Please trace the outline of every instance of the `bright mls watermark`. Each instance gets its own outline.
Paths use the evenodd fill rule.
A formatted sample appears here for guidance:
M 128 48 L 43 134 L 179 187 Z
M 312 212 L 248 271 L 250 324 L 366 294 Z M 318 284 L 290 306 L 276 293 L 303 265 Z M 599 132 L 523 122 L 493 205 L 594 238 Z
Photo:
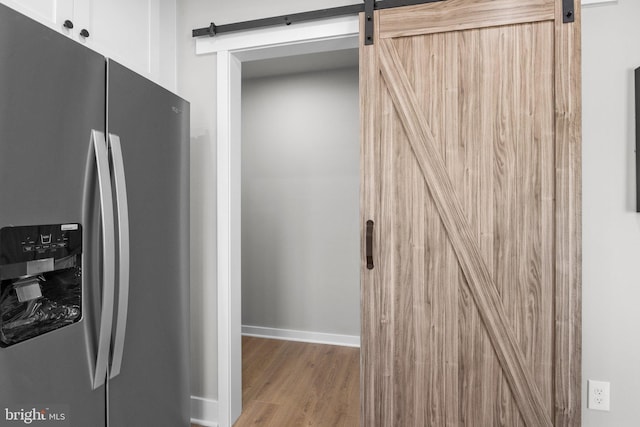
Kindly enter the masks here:
M 68 405 L 11 405 L 3 408 L 2 414 L 0 414 L 0 426 L 15 426 L 19 425 L 40 426 L 70 427 L 69 413 L 69 409 Z

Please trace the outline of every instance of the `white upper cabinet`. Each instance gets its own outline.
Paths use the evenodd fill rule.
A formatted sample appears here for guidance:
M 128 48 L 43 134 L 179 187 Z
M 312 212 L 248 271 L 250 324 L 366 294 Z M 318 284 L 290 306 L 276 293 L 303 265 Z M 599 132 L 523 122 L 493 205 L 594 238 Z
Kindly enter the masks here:
M 175 0 L 0 0 L 0 2 L 62 33 L 96 51 L 115 60 L 135 71 L 171 90 L 175 90 Z
M 156 47 L 158 39 L 157 30 L 159 26 L 159 0 L 76 0 L 74 7 L 75 27 L 77 31 L 75 36 L 78 41 L 99 52 L 148 77 L 153 77 L 158 54 Z
M 64 27 L 65 20 L 69 20 L 68 26 L 73 25 L 71 20 L 73 16 L 73 4 L 74 0 L 0 0 L 0 3 L 4 4 L 41 23 L 66 34 L 71 35 L 70 29 Z

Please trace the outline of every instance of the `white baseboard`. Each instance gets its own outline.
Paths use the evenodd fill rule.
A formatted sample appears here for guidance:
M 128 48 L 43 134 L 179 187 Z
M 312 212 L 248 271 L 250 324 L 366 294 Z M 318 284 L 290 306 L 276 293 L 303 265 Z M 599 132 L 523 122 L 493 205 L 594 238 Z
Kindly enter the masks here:
M 242 335 L 267 338 L 294 341 L 354 347 L 360 348 L 360 337 L 358 336 L 333 334 L 272 328 L 242 325 Z
M 191 423 L 197 424 L 204 427 L 218 427 L 218 401 L 214 400 L 191 396 Z
M 588 5 L 602 4 L 606 4 L 609 3 L 609 4 L 613 3 L 617 3 L 617 0 L 582 0 L 581 3 L 583 6 Z

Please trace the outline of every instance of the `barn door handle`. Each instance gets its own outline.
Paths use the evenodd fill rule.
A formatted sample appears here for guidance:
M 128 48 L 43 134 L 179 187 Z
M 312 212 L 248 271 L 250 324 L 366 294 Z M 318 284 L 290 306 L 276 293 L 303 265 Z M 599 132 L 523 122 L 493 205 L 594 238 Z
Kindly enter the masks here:
M 366 240 L 365 244 L 366 248 L 366 257 L 367 269 L 372 270 L 374 267 L 372 250 L 373 242 L 373 229 L 374 223 L 372 220 L 368 220 L 366 224 Z

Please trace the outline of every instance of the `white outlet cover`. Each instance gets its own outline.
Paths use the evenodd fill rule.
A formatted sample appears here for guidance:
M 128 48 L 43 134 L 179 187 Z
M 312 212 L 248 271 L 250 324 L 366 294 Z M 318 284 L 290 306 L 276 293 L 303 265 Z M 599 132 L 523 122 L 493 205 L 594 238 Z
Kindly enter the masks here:
M 610 383 L 603 381 L 588 380 L 588 408 L 593 410 L 608 411 L 610 410 Z

